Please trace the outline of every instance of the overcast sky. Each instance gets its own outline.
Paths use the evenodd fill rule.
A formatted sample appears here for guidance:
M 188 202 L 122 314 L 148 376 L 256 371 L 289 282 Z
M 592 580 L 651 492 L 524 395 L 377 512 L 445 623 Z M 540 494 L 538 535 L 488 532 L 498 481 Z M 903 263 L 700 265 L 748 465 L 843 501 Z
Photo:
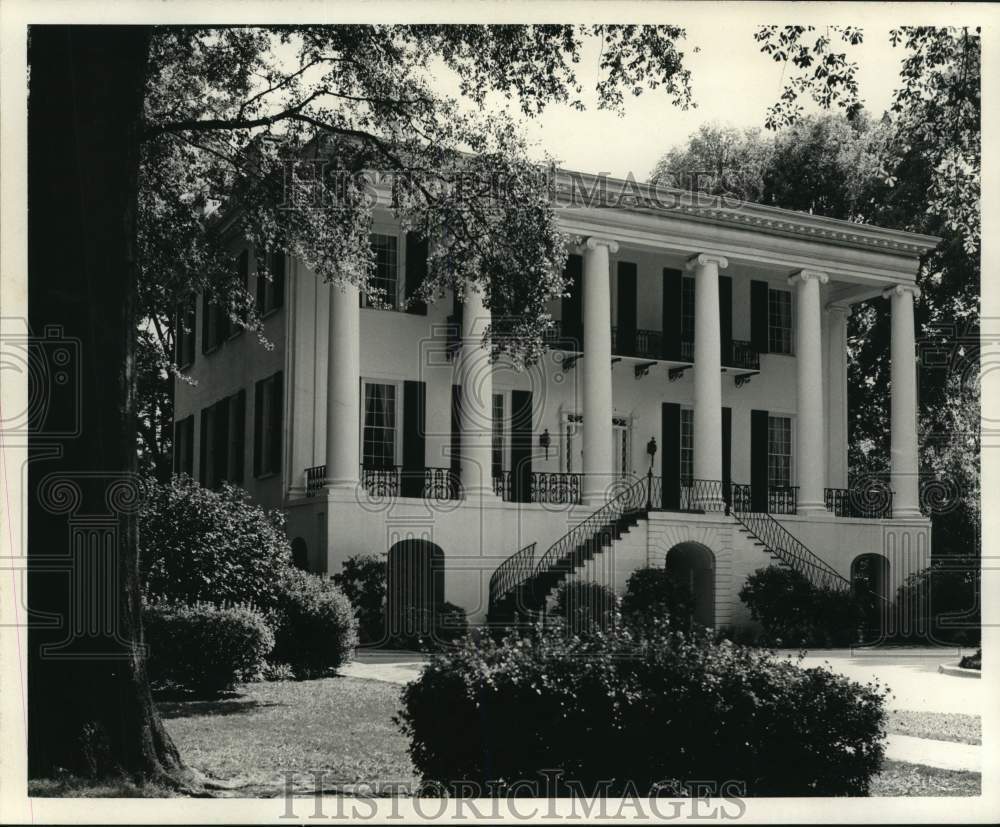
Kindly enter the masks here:
M 782 66 L 760 52 L 753 37 L 754 25 L 727 24 L 720 14 L 718 22 L 686 25 L 685 64 L 692 72 L 692 89 L 697 108 L 683 111 L 672 105 L 661 89 L 648 92 L 637 98 L 626 96 L 624 117 L 597 110 L 593 90 L 597 79 L 598 47 L 587 48 L 577 69 L 589 110 L 580 113 L 567 106 L 553 106 L 537 119 L 524 121 L 526 134 L 558 159 L 565 168 L 624 177 L 630 170 L 637 180 L 646 180 L 659 157 L 671 147 L 680 144 L 703 123 L 715 121 L 740 127 L 763 127 L 766 110 L 779 96 L 782 85 Z M 879 116 L 887 107 L 898 80 L 903 48 L 893 49 L 888 42 L 888 28 L 865 28 L 865 42 L 858 47 L 843 46 L 858 64 L 860 93 L 869 112 Z M 700 46 L 701 52 L 693 53 L 693 46 Z M 442 78 L 445 89 L 450 82 Z

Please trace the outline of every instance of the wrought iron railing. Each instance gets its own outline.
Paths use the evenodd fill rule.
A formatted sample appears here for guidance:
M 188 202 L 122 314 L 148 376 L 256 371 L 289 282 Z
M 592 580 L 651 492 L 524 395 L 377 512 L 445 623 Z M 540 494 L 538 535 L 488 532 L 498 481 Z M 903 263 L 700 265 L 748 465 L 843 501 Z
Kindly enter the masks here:
M 733 485 L 729 513 L 774 556 L 811 581 L 814 585 L 839 590 L 850 590 L 851 583 L 809 549 L 768 513 L 752 510 L 752 499 L 749 486 Z
M 754 349 L 749 341 L 732 339 L 730 352 L 722 354 L 723 366 L 754 371 L 760 371 L 760 357 L 758 352 Z
M 620 327 L 611 326 L 612 355 L 628 356 L 649 359 L 658 360 L 663 358 L 663 335 L 661 331 L 645 329 L 633 329 L 630 335 Z
M 563 472 L 533 472 L 529 475 L 527 490 L 520 492 L 524 502 L 554 504 L 579 504 L 582 500 L 582 474 Z M 518 494 L 511 471 L 506 470 L 493 475 L 493 489 L 495 494 L 505 501 L 515 501 Z
M 824 489 L 824 500 L 826 508 L 838 517 L 869 519 L 891 519 L 892 513 L 893 491 L 887 486 L 877 485 L 851 489 L 829 488 Z
M 400 466 L 362 467 L 360 471 L 360 483 L 369 496 L 380 498 L 389 497 L 409 497 L 442 500 L 461 500 L 462 492 L 459 475 L 453 468 L 427 467 L 420 469 L 405 469 Z M 312 496 L 323 487 L 327 466 L 322 465 L 306 469 L 306 496 Z
M 504 501 L 510 501 L 512 494 L 512 490 L 511 471 L 505 470 L 498 473 L 494 473 L 492 478 L 494 493 Z
M 503 598 L 513 592 L 518 586 L 530 580 L 535 568 L 534 557 L 537 543 L 532 543 L 514 554 L 500 565 L 491 577 L 489 584 L 489 593 L 490 607 L 496 607 Z
M 767 499 L 768 513 L 775 514 L 793 515 L 797 513 L 797 504 L 798 486 L 769 486 Z

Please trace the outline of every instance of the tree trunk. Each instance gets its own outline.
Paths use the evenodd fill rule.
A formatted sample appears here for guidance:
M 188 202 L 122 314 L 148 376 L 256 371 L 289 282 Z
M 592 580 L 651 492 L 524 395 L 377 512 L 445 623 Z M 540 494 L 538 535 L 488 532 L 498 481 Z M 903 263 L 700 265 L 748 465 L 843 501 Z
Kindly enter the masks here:
M 28 546 L 29 773 L 36 778 L 62 769 L 94 777 L 125 773 L 138 780 L 176 780 L 184 768 L 153 704 L 145 667 L 138 572 L 134 348 L 136 291 L 135 245 L 138 161 L 149 32 L 145 27 L 63 26 L 32 26 L 29 44 L 29 320 L 35 341 L 31 352 L 42 378 L 30 435 Z

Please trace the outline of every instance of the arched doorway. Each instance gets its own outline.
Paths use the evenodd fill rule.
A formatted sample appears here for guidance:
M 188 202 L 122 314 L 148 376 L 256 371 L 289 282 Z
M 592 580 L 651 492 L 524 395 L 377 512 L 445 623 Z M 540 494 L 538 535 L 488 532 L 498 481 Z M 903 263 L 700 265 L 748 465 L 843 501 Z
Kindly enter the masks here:
M 677 585 L 687 590 L 693 604 L 692 619 L 699 626 L 714 627 L 715 623 L 715 559 L 710 549 L 700 543 L 692 542 L 685 542 L 676 545 L 669 550 L 666 556 L 665 567 Z
M 433 631 L 435 610 L 444 602 L 444 554 L 440 547 L 426 540 L 408 539 L 394 544 L 389 550 L 387 564 L 387 600 L 386 613 L 387 633 L 390 639 L 413 642 L 418 637 L 428 637 Z
M 885 628 L 889 605 L 890 567 L 889 561 L 885 556 L 875 553 L 867 553 L 855 557 L 851 565 L 851 583 L 855 594 L 859 600 L 863 616 L 862 621 L 867 641 L 881 636 Z
M 305 539 L 301 537 L 296 537 L 291 541 L 292 562 L 295 567 L 304 570 L 309 570 L 308 553 L 308 549 Z

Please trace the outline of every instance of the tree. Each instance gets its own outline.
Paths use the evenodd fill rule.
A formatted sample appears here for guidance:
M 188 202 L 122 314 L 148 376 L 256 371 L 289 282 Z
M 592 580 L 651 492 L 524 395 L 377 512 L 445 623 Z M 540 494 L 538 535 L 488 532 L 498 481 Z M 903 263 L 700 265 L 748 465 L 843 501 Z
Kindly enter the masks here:
M 365 169 L 393 172 L 395 205 L 405 226 L 433 243 L 424 298 L 474 281 L 498 319 L 522 320 L 490 335 L 492 347 L 522 361 L 534 358 L 546 325 L 544 302 L 561 292 L 565 239 L 557 232 L 538 171 L 526 161 L 521 141 L 504 118 L 484 119 L 433 91 L 425 76 L 434 59 L 459 72 L 462 96 L 480 108 L 490 94 L 512 99 L 529 116 L 556 100 L 581 105 L 574 68 L 584 36 L 602 40 L 600 105 L 616 109 L 624 103 L 622 91 L 661 87 L 679 106 L 690 102 L 688 76 L 675 43 L 684 31 L 670 26 L 359 26 L 205 30 L 180 28 L 46 26 L 31 29 L 29 48 L 29 285 L 32 328 L 61 323 L 66 336 L 79 338 L 82 363 L 80 436 L 63 440 L 55 453 L 42 427 L 31 434 L 29 533 L 29 602 L 32 610 L 65 621 L 55 628 L 35 622 L 29 632 L 29 772 L 39 776 L 63 768 L 91 775 L 120 773 L 177 784 L 191 781 L 152 704 L 142 647 L 137 540 L 132 481 L 137 466 L 136 329 L 141 320 L 146 363 L 161 365 L 161 377 L 179 376 L 165 329 L 173 303 L 208 285 L 236 324 L 256 328 L 252 299 L 229 265 L 224 236 L 206 230 L 213 200 L 238 198 L 245 209 L 237 232 L 259 252 L 280 249 L 302 258 L 325 279 L 371 289 Z M 71 558 L 66 535 L 74 526 L 52 516 L 73 508 L 77 489 L 112 514 L 109 553 Z M 111 598 L 115 623 L 95 637 L 74 637 L 65 620 L 108 611 L 95 592 L 70 588 L 81 568 L 101 561 L 109 567 L 93 576 Z M 475 187 L 455 199 L 448 168 L 458 168 L 469 181 L 503 181 L 502 199 Z M 60 643 L 68 633 L 79 658 L 54 657 L 41 647 Z M 149 425 L 163 412 L 155 402 L 141 411 Z M 322 179 L 316 177 L 310 159 L 326 162 Z M 319 183 L 328 202 L 314 208 Z

